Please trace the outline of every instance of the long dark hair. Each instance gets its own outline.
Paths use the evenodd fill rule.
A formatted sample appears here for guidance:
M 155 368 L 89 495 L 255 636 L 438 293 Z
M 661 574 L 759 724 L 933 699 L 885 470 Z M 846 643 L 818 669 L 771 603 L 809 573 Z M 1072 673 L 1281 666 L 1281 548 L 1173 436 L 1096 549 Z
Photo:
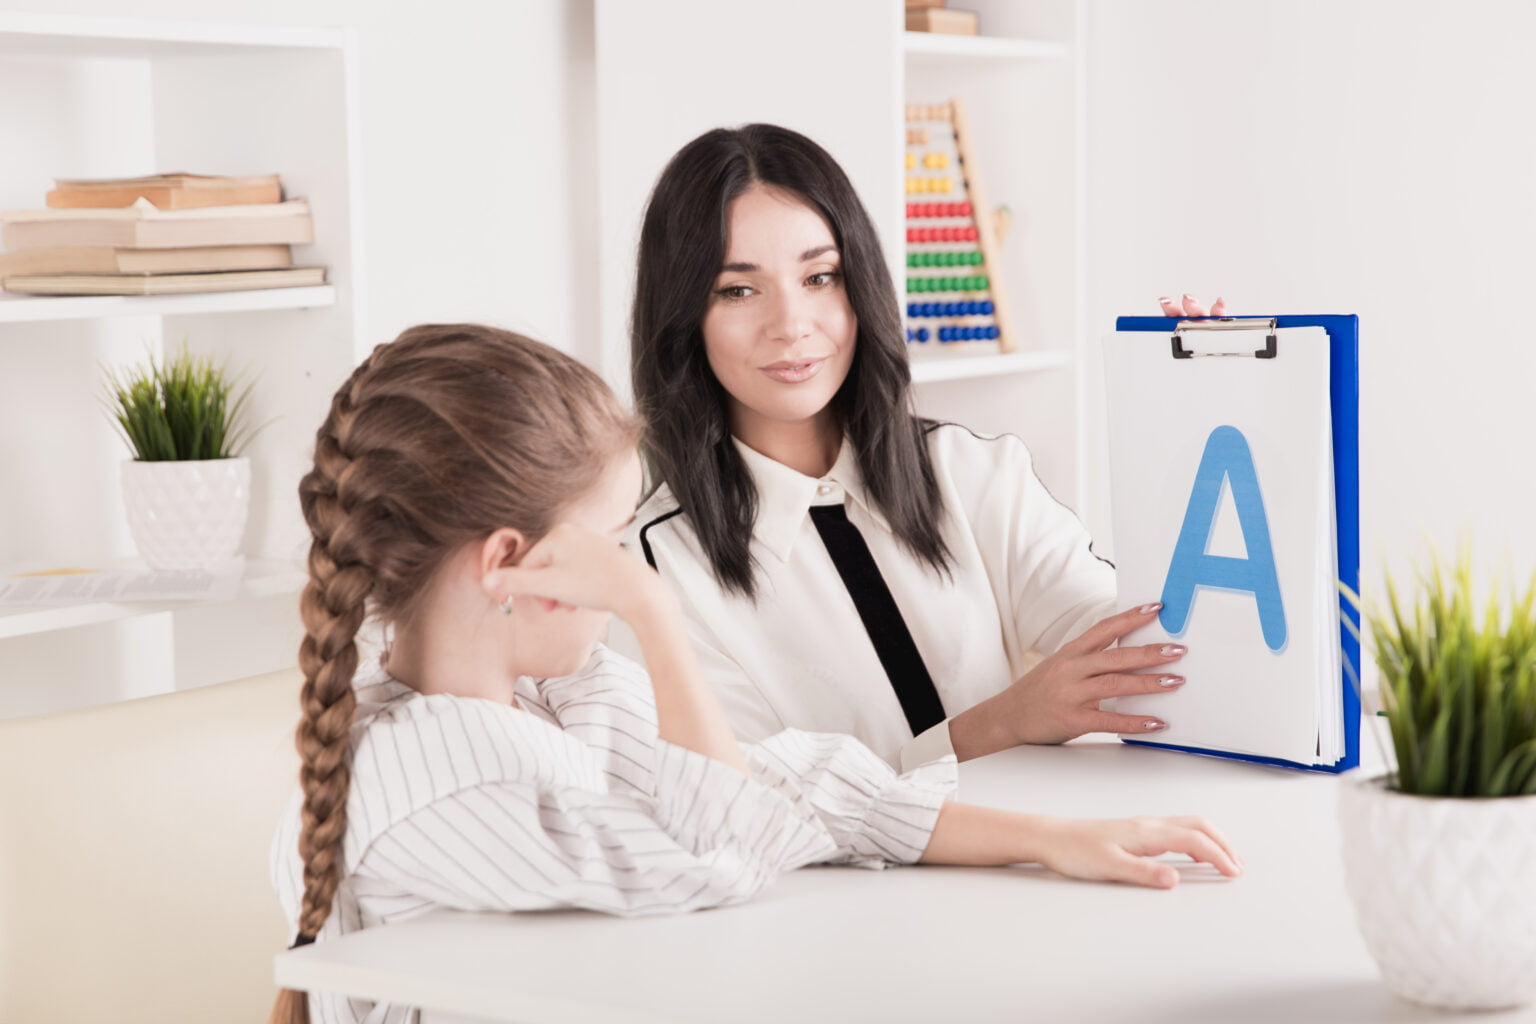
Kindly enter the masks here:
M 913 414 L 904 334 L 895 292 L 873 224 L 843 170 L 825 150 L 804 135 L 775 125 L 755 124 L 709 131 L 683 147 L 665 167 L 649 200 L 642 227 L 631 332 L 632 380 L 636 403 L 646 425 L 642 442 L 655 479 L 668 485 L 698 537 L 718 582 L 728 590 L 755 596 L 749 541 L 757 514 L 757 495 L 751 477 L 731 439 L 725 392 L 708 365 L 701 329 L 711 291 L 726 256 L 729 203 L 759 183 L 789 192 L 819 212 L 830 225 L 842 259 L 844 285 L 858 325 L 854 355 L 848 376 L 831 402 L 846 440 L 854 446 L 868 495 L 904 546 L 939 573 L 948 572 L 950 556 L 942 537 L 943 505 L 924 439 L 924 423 Z

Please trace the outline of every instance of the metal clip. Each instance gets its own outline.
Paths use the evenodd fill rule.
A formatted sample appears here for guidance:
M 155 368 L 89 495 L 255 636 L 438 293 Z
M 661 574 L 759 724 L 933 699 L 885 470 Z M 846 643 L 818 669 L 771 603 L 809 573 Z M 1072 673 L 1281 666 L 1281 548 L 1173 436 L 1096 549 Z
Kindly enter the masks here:
M 1231 356 L 1273 359 L 1277 355 L 1276 318 L 1272 317 L 1244 318 L 1223 317 L 1180 321 L 1171 338 L 1172 356 L 1177 359 L 1186 359 L 1213 356 Z M 1250 352 L 1195 352 L 1183 347 L 1180 335 L 1183 331 L 1202 330 L 1266 330 L 1266 348 Z

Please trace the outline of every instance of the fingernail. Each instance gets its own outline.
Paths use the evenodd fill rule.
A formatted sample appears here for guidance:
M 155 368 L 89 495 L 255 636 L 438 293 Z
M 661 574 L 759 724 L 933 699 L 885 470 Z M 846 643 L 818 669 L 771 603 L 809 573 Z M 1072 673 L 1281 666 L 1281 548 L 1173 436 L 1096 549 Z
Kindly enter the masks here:
M 1148 732 L 1160 731 L 1166 728 L 1166 724 L 1162 722 L 1154 720 L 1148 720 L 1143 723 L 1144 730 Z
M 1162 602 L 1156 602 L 1143 605 L 1137 610 L 1141 614 L 1150 614 L 1159 610 L 1162 606 Z
M 1164 296 L 1158 298 L 1158 302 L 1166 304 L 1172 302 L 1171 297 Z
M 1187 301 L 1194 301 L 1194 297 L 1188 293 L 1184 293 L 1182 298 Z
M 1161 676 L 1158 680 L 1159 685 L 1165 687 L 1175 687 L 1181 685 L 1185 682 L 1184 678 L 1176 676 Z
M 1183 645 L 1171 644 L 1166 644 L 1161 647 L 1159 653 L 1164 656 L 1173 656 L 1182 655 L 1187 652 L 1187 648 Z

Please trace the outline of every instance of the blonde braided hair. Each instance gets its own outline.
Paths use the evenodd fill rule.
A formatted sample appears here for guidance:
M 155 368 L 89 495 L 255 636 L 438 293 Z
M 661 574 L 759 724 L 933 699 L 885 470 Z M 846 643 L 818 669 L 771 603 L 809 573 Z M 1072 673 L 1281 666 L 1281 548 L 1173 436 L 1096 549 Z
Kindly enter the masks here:
M 314 465 L 298 486 L 302 511 L 313 536 L 301 609 L 306 632 L 298 655 L 304 678 L 296 742 L 301 758 L 300 782 L 304 797 L 299 845 L 305 885 L 295 946 L 314 941 L 328 918 L 341 881 L 350 787 L 350 734 L 356 703 L 353 682 L 360 658 L 356 636 L 370 615 L 387 624 L 407 617 L 439 568 L 454 551 L 509 525 L 536 539 L 552 526 L 563 506 L 589 491 L 616 455 L 635 444 L 639 429 L 598 376 L 569 356 L 519 335 L 478 324 L 415 326 L 373 352 L 337 392 L 316 438 Z M 308 1002 L 303 993 L 284 990 L 273 1009 L 271 1024 L 308 1024 Z

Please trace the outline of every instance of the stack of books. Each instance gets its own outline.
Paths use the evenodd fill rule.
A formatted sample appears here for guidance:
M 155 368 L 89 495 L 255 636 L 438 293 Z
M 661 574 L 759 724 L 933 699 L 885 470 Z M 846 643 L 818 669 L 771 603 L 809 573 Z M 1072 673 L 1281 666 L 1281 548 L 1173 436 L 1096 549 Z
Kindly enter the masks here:
M 946 0 L 905 0 L 905 27 L 907 31 L 961 35 L 977 35 L 979 31 L 979 17 L 976 11 L 947 8 Z
M 139 295 L 229 291 L 325 284 L 324 266 L 295 266 L 291 246 L 313 242 L 313 223 L 307 199 L 284 200 L 280 176 L 220 177 L 176 173 L 139 178 L 58 181 L 46 197 L 47 209 L 0 213 L 0 287 L 9 292 L 48 295 Z

